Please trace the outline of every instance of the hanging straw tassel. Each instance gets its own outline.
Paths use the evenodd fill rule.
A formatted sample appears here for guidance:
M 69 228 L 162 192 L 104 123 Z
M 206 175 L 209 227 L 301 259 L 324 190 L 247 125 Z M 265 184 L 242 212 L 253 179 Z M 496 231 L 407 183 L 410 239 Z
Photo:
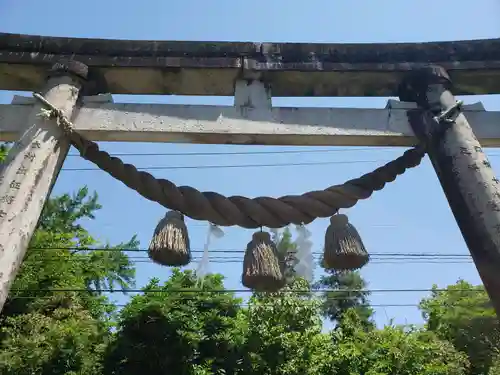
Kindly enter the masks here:
M 242 284 L 246 287 L 259 292 L 274 292 L 285 286 L 286 282 L 284 273 L 285 269 L 285 262 L 284 257 L 279 254 L 276 246 L 272 241 L 268 232 L 255 232 L 252 237 L 252 241 L 248 243 L 244 258 L 243 265 Z
M 190 245 L 187 228 L 184 222 L 184 218 L 182 214 L 176 211 L 168 211 L 165 216 L 158 224 L 154 232 L 153 237 L 149 245 L 148 255 L 156 263 L 166 266 L 183 266 L 188 264 L 191 259 Z
M 337 214 L 331 217 L 329 226 L 326 232 L 325 239 L 324 258 L 323 260 L 325 268 L 329 269 L 344 270 L 354 270 L 363 267 L 369 260 L 369 256 L 361 239 L 359 234 L 353 225 L 349 223 L 347 216 L 343 214 Z

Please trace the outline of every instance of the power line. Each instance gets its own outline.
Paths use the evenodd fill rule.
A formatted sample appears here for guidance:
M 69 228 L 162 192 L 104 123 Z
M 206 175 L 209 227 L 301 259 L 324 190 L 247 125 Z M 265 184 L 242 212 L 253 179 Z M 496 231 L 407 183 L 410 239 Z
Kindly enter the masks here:
M 364 303 L 356 306 L 373 307 L 420 307 L 419 303 L 372 303 Z M 487 308 L 491 307 L 490 304 L 480 304 L 456 302 L 450 304 L 444 303 L 440 303 L 440 306 L 444 306 L 448 308 L 457 307 L 466 307 L 471 308 L 478 307 Z M 351 297 L 347 296 L 342 298 L 328 297 L 324 299 L 316 298 L 316 297 L 309 300 L 311 301 L 339 301 L 343 300 L 356 299 L 356 297 Z M 13 297 L 8 300 L 30 299 L 45 300 L 50 300 L 51 297 L 19 296 Z M 213 305 L 213 303 L 201 300 L 197 298 L 183 297 L 182 296 L 181 301 L 197 301 L 199 305 L 210 304 L 208 305 Z M 276 298 L 276 300 L 267 302 L 259 301 L 255 306 L 275 306 L 279 298 Z M 235 305 L 242 307 L 251 307 L 251 303 L 235 303 Z M 109 302 L 117 307 L 126 307 L 128 304 L 117 304 Z M 216 301 L 216 303 L 222 304 L 226 301 Z
M 387 303 L 389 304 L 381 303 L 376 303 L 374 304 L 370 303 L 366 303 L 357 305 L 355 306 L 364 307 L 407 307 L 420 307 L 420 304 L 416 303 L 395 304 Z M 456 303 L 454 304 L 440 304 L 440 305 L 448 308 L 459 307 L 475 308 L 476 307 L 487 308 L 492 307 L 488 305 L 476 304 L 470 304 Z M 264 303 L 260 302 L 256 306 L 274 306 L 277 304 L 274 302 Z M 243 307 L 252 307 L 252 305 L 248 303 L 244 303 L 242 304 L 238 304 L 238 306 Z M 116 307 L 126 307 L 126 304 L 115 304 Z M 342 300 L 340 299 L 332 299 L 335 300 Z
M 309 290 L 303 291 L 297 290 L 281 291 L 281 295 L 275 293 L 267 294 L 267 298 L 276 299 L 273 301 L 259 301 L 254 305 L 248 303 L 233 303 L 240 307 L 249 307 L 276 306 L 282 296 L 282 292 L 289 292 L 286 294 L 298 294 L 297 297 L 305 297 L 314 293 L 322 293 L 324 297 L 315 297 L 309 298 L 309 301 L 316 301 L 322 303 L 326 301 L 335 301 L 356 300 L 359 296 L 335 296 L 335 294 L 324 292 L 342 293 L 363 292 L 367 293 L 382 292 L 423 292 L 435 291 L 440 292 L 444 291 L 449 292 L 463 292 L 486 293 L 485 291 L 468 289 L 464 290 L 430 289 L 419 289 L 397 290 L 393 289 L 385 290 L 335 289 L 337 290 Z M 126 293 L 131 292 L 144 293 L 143 296 L 149 292 L 170 293 L 177 293 L 181 297 L 176 300 L 183 301 L 196 301 L 198 306 L 206 304 L 212 307 L 214 303 L 222 304 L 227 301 L 217 301 L 212 302 L 200 300 L 199 298 L 186 294 L 193 291 L 198 294 L 254 292 L 250 290 L 223 290 L 219 291 L 199 290 L 194 290 L 173 290 L 169 291 L 159 290 L 126 290 Z M 466 308 L 491 308 L 491 303 L 489 301 L 482 303 L 459 302 L 449 303 L 440 302 L 439 305 L 448 308 L 455 308 L 459 307 Z M 367 307 L 421 307 L 420 303 L 369 303 L 359 305 Z M 17 299 L 46 300 L 50 300 L 54 296 L 14 296 L 7 299 L 11 301 Z M 69 289 L 69 291 L 76 292 L 83 292 L 91 294 L 99 293 L 106 290 Z M 112 301 L 108 302 L 118 307 L 126 307 L 126 304 L 116 304 Z M 124 292 L 125 290 L 112 290 L 112 293 Z M 59 289 L 57 290 L 47 290 L 50 291 L 67 291 Z M 35 291 L 43 291 L 45 290 L 39 289 Z
M 371 256 L 369 260 L 398 261 L 404 261 L 416 259 L 417 260 L 445 260 L 458 261 L 456 260 L 465 261 L 472 261 L 471 257 L 442 257 L 438 256 L 408 257 L 406 256 L 390 258 L 389 257 Z M 69 255 L 50 255 L 49 257 L 45 256 L 37 259 L 52 260 L 65 259 L 69 260 L 73 259 L 78 261 L 79 260 L 83 260 L 83 258 L 77 258 L 73 257 L 74 254 Z M 241 252 L 241 256 L 209 256 L 209 260 L 230 260 L 241 261 L 245 253 Z M 135 260 L 145 259 L 149 259 L 149 257 L 141 256 L 129 256 L 128 259 Z M 201 259 L 201 257 L 192 257 L 193 260 Z M 323 254 L 312 254 L 316 257 L 319 257 Z
M 190 169 L 212 169 L 235 168 L 251 168 L 274 167 L 284 167 L 301 166 L 322 165 L 345 164 L 372 163 L 386 163 L 391 160 L 354 160 L 352 161 L 340 161 L 318 162 L 295 163 L 279 164 L 251 164 L 229 165 L 209 165 L 187 166 L 160 166 L 140 167 L 136 167 L 137 170 L 167 170 Z M 62 168 L 61 171 L 103 171 L 99 168 Z
M 439 258 L 418 259 L 413 258 L 391 259 L 377 258 L 372 260 L 367 264 L 371 265 L 378 264 L 383 264 L 387 265 L 392 264 L 448 264 L 471 264 L 474 262 L 470 259 L 459 259 Z M 59 257 L 38 259 L 27 259 L 22 263 L 37 264 L 48 262 L 61 262 L 76 263 L 89 261 L 86 259 L 73 259 L 68 257 L 60 256 Z M 229 258 L 222 257 L 218 258 L 209 258 L 209 262 L 212 264 L 238 264 L 242 263 L 242 258 Z M 130 257 L 127 259 L 133 262 L 131 263 L 152 263 L 154 262 L 147 257 Z M 201 260 L 201 258 L 193 258 L 192 261 L 196 262 Z
M 303 293 L 298 293 L 297 297 L 309 297 L 309 300 L 313 300 L 320 301 L 325 299 L 330 301 L 351 300 L 355 300 L 359 298 L 358 296 L 335 296 L 329 295 L 321 297 L 313 296 L 308 296 Z M 18 296 L 9 297 L 9 299 L 14 300 L 21 300 L 25 299 L 30 300 L 36 299 L 45 300 L 50 300 L 55 297 L 46 295 L 42 296 L 26 296 L 22 295 Z M 178 294 L 180 297 L 177 299 L 184 301 L 197 301 L 200 303 L 209 303 L 206 301 L 200 300 L 198 297 L 190 295 L 184 294 Z M 266 294 L 266 298 L 278 300 L 282 296 L 270 294 Z M 95 294 L 98 290 L 85 290 L 85 293 L 91 294 Z M 140 295 L 135 295 L 133 297 L 142 296 Z M 293 294 L 295 291 L 290 292 Z
M 208 156 L 244 155 L 251 155 L 288 154 L 304 154 L 321 153 L 340 152 L 378 150 L 390 150 L 390 147 L 381 147 L 376 149 L 372 147 L 361 147 L 359 148 L 348 148 L 313 150 L 293 150 L 271 151 L 237 152 L 203 152 L 181 153 L 125 153 L 112 153 L 111 156 L 203 156 Z M 137 170 L 167 170 L 190 169 L 210 169 L 233 168 L 250 168 L 273 167 L 287 167 L 300 166 L 323 165 L 346 164 L 371 163 L 386 163 L 390 160 L 353 160 L 349 161 L 338 161 L 316 162 L 278 164 L 248 164 L 226 165 L 207 165 L 185 166 L 160 166 L 138 167 Z M 100 168 L 62 168 L 62 171 L 100 171 Z M 490 157 L 500 156 L 500 154 L 491 154 Z M 79 154 L 69 154 L 73 157 L 80 156 Z
M 415 303 L 411 303 L 413 304 L 363 304 L 357 305 L 355 306 L 364 307 L 383 307 L 381 308 L 390 307 L 420 307 L 420 305 Z M 477 307 L 477 305 L 463 305 L 458 304 L 454 305 L 446 305 L 446 307 L 471 307 L 469 308 Z M 263 306 L 261 305 L 268 306 L 275 306 L 275 304 L 273 303 L 259 303 L 258 306 Z M 239 306 L 244 307 L 252 307 L 252 305 L 251 305 L 247 303 L 243 304 L 239 304 Z M 115 304 L 116 307 L 125 307 L 128 305 L 124 304 Z
M 390 147 L 381 147 L 377 148 L 371 147 L 363 147 L 355 148 L 350 147 L 350 148 L 325 149 L 317 150 L 291 150 L 269 151 L 248 151 L 234 152 L 230 151 L 224 152 L 202 152 L 180 153 L 167 153 L 163 152 L 149 153 L 109 153 L 113 156 L 156 156 L 208 156 L 215 155 L 213 156 L 234 155 L 261 155 L 284 154 L 300 154 L 319 153 L 342 152 L 365 151 L 392 150 Z M 70 154 L 67 156 L 76 157 L 80 157 L 80 154 Z
M 431 261 L 433 260 L 425 261 L 420 261 L 416 261 L 408 262 L 387 262 L 381 261 L 369 262 L 366 266 L 377 265 L 416 265 L 423 264 L 421 265 L 437 264 L 441 265 L 462 264 L 473 264 L 473 261 Z M 243 260 L 235 260 L 223 261 L 225 260 L 216 261 L 210 260 L 210 264 L 241 264 Z M 157 264 L 150 260 L 135 260 L 131 263 L 138 264 Z M 38 261 L 30 261 L 32 260 L 24 262 L 30 264 L 36 264 L 45 263 L 42 260 Z M 74 263 L 75 261 L 71 259 L 70 263 Z M 59 263 L 63 260 L 58 260 Z
M 28 250 L 33 251 L 70 250 L 73 251 L 105 251 L 115 252 L 119 251 L 126 252 L 143 252 L 147 253 L 148 249 L 115 248 L 101 248 L 95 247 L 91 248 L 71 247 L 33 247 Z M 371 257 L 385 256 L 392 257 L 446 257 L 444 258 L 453 257 L 463 257 L 470 258 L 471 254 L 457 253 L 393 253 L 375 252 L 370 254 Z M 244 250 L 234 249 L 213 249 L 208 252 L 212 254 L 216 253 L 233 254 L 244 254 Z M 204 250 L 191 249 L 191 253 L 203 253 Z M 322 255 L 323 253 L 319 251 L 314 251 L 312 255 Z
M 182 294 L 187 293 L 208 294 L 212 293 L 216 294 L 233 293 L 253 293 L 254 291 L 247 289 L 228 289 L 214 290 L 192 289 L 173 289 L 169 290 L 159 289 L 129 289 L 125 288 L 119 289 L 100 289 L 99 291 L 86 289 L 60 288 L 49 288 L 45 289 L 11 289 L 11 292 L 82 292 L 93 293 L 97 292 L 108 293 L 162 293 L 173 294 L 177 293 Z M 396 293 L 425 292 L 459 292 L 486 293 L 482 290 L 460 289 L 430 289 L 425 289 L 326 289 L 318 290 L 314 289 L 294 290 L 282 290 L 278 292 L 287 294 L 292 293 L 306 294 L 325 293 Z
M 455 258 L 445 257 L 424 257 L 423 259 L 419 257 L 409 257 L 395 258 L 373 257 L 373 256 L 369 259 L 372 261 L 401 261 L 416 260 L 433 261 L 437 260 L 448 261 L 455 261 L 472 262 L 472 259 L 459 257 Z M 36 259 L 27 259 L 27 261 L 44 260 L 59 260 L 64 259 L 70 261 L 83 261 L 86 259 L 80 258 L 74 258 L 71 256 L 60 255 L 58 256 L 45 257 Z M 231 261 L 240 262 L 243 257 L 243 252 L 241 257 L 235 257 L 231 256 L 227 257 L 209 257 L 209 261 Z M 142 260 L 140 259 L 148 260 L 150 257 L 139 257 L 131 256 L 127 259 L 134 260 Z M 202 257 L 193 257 L 192 260 L 200 260 Z
M 292 150 L 270 151 L 247 151 L 235 152 L 229 151 L 225 152 L 210 152 L 170 153 L 162 152 L 146 153 L 148 152 L 140 153 L 126 153 L 120 152 L 114 153 L 110 153 L 111 156 L 117 156 L 121 157 L 128 156 L 135 156 L 133 157 L 142 156 L 211 156 L 240 155 L 257 155 L 302 154 L 319 153 L 342 152 L 371 151 L 394 150 L 394 147 L 349 147 L 347 148 L 326 149 L 316 150 Z M 80 154 L 68 154 L 69 157 L 80 157 Z M 488 156 L 493 157 L 500 156 L 500 154 L 488 154 Z

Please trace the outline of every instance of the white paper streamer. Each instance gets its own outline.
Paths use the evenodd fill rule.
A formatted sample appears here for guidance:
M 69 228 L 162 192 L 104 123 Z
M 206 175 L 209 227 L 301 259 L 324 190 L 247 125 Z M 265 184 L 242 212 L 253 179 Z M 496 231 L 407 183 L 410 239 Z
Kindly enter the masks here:
M 204 247 L 202 258 L 198 265 L 196 272 L 196 275 L 199 281 L 203 282 L 204 277 L 208 274 L 209 270 L 209 248 L 212 238 L 219 239 L 224 236 L 224 232 L 217 226 L 209 222 L 209 228 L 207 234 L 206 241 Z
M 297 248 L 296 257 L 298 262 L 295 267 L 295 271 L 296 275 L 302 277 L 311 283 L 313 280 L 314 260 L 312 252 L 312 248 L 313 244 L 309 239 L 311 236 L 311 232 L 303 225 L 298 225 L 296 228 L 298 235 L 296 241 Z

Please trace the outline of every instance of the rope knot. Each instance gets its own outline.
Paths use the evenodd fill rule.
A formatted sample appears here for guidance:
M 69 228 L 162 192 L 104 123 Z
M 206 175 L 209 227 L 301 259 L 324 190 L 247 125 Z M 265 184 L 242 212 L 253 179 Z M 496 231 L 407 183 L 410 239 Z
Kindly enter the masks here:
M 66 136 L 70 136 L 73 132 L 73 125 L 65 116 L 62 110 L 56 107 L 40 94 L 38 93 L 33 93 L 33 96 L 43 104 L 46 108 L 41 108 L 39 116 L 46 119 L 55 119 L 57 124 L 62 130 Z
M 69 121 L 67 119 L 62 113 L 60 110 L 59 111 L 56 115 L 56 121 L 58 125 L 62 129 L 65 134 L 65 135 L 70 136 L 73 132 L 73 124 Z

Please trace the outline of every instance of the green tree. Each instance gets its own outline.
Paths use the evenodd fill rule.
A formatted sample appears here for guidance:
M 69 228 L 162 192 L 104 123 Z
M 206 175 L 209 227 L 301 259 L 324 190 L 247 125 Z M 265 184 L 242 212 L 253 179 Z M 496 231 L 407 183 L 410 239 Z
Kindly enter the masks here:
M 60 303 L 49 313 L 48 309 L 29 312 L 24 314 L 6 318 L 1 331 L 3 338 L 0 353 L 0 374 L 5 375 L 101 375 L 101 359 L 106 343 L 109 338 L 109 332 L 102 327 L 84 306 L 79 305 L 74 301 L 67 300 L 65 305 Z
M 88 196 L 88 190 L 85 186 L 72 196 L 65 194 L 49 199 L 44 209 L 19 273 L 13 284 L 11 292 L 2 313 L 2 317 L 31 311 L 31 306 L 39 306 L 46 299 L 55 295 L 60 296 L 66 294 L 73 296 L 71 290 L 80 290 L 79 297 L 91 305 L 101 308 L 105 306 L 100 302 L 96 303 L 96 298 L 100 296 L 100 289 L 112 289 L 117 285 L 124 289 L 134 285 L 135 269 L 127 256 L 121 249 L 127 248 L 134 249 L 139 245 L 135 236 L 127 242 L 114 247 L 102 245 L 89 234 L 80 221 L 84 219 L 93 219 L 96 210 L 101 208 L 97 201 L 97 195 Z M 90 246 L 102 249 L 97 251 L 86 251 Z M 56 289 L 65 289 L 69 292 L 53 291 Z M 96 310 L 98 316 L 106 312 Z M 98 300 L 105 301 L 102 297 Z
M 467 373 L 468 363 L 466 356 L 457 351 L 449 342 L 440 340 L 432 333 L 410 327 L 408 328 L 388 326 L 381 329 L 363 330 L 363 318 L 358 315 L 355 309 L 349 309 L 345 313 L 336 330 L 332 332 L 334 350 L 331 354 L 335 374 L 393 375 L 462 375 Z
M 0 163 L 2 163 L 5 159 L 7 155 L 8 151 L 8 147 L 7 144 L 3 143 L 1 144 L 0 145 Z
M 309 284 L 303 279 L 298 278 L 277 293 L 257 293 L 252 296 L 246 313 L 248 321 L 247 341 L 245 348 L 246 358 L 244 362 L 248 366 L 244 369 L 247 374 L 292 375 L 297 374 L 322 374 L 331 373 L 331 358 L 332 346 L 330 337 L 322 332 L 320 308 L 320 302 L 309 294 Z
M 483 374 L 487 373 L 494 360 L 500 353 L 500 325 L 483 286 L 474 286 L 463 280 L 459 280 L 456 284 L 448 286 L 444 291 L 438 289 L 436 285 L 433 286 L 431 296 L 423 300 L 420 305 L 428 330 L 433 332 L 442 339 L 450 341 L 459 350 L 467 354 L 471 363 L 471 374 Z
M 331 347 L 331 341 L 328 335 L 321 333 L 322 326 L 319 301 L 313 298 L 309 283 L 300 277 L 296 276 L 291 278 L 291 282 L 278 292 L 274 293 L 254 293 L 249 301 L 248 308 L 244 310 L 246 330 L 244 334 L 245 342 L 242 352 L 242 363 L 238 371 L 248 374 L 320 374 L 329 372 L 329 354 Z M 283 256 L 292 254 L 297 251 L 297 245 L 293 240 L 291 230 L 287 227 L 282 230 L 272 230 L 272 239 L 276 243 L 278 250 Z
M 276 229 L 272 229 L 271 233 L 273 242 L 275 243 L 280 254 L 285 255 L 296 251 L 297 247 L 293 240 L 291 231 L 289 227 L 285 227 L 282 231 Z
M 314 285 L 315 289 L 323 290 L 322 297 L 323 302 L 322 307 L 323 315 L 333 322 L 339 324 L 344 314 L 350 309 L 355 309 L 362 325 L 366 328 L 373 328 L 374 325 L 371 319 L 373 314 L 373 310 L 369 305 L 368 297 L 369 293 L 366 289 L 367 284 L 358 271 L 344 271 L 326 270 L 327 274 L 321 277 Z
M 493 360 L 489 369 L 488 374 L 489 375 L 500 375 L 500 356 L 497 355 Z
M 135 375 L 139 373 L 154 374 L 172 373 L 185 375 L 205 373 L 210 374 L 221 373 L 231 373 L 239 366 L 243 341 L 244 321 L 240 311 L 240 300 L 234 297 L 232 293 L 224 291 L 223 279 L 222 275 L 207 275 L 202 284 L 198 281 L 195 274 L 191 271 L 182 272 L 174 268 L 171 277 L 162 285 L 154 278 L 143 290 L 143 294 L 133 297 L 129 304 L 121 311 L 116 338 L 108 348 L 106 357 L 104 374 Z
M 112 287 L 116 284 L 125 287 L 133 285 L 135 271 L 127 256 L 119 249 L 123 247 L 137 247 L 135 236 L 125 244 L 120 245 L 112 251 L 78 251 L 91 246 L 100 245 L 83 227 L 81 220 L 94 218 L 94 212 L 100 208 L 95 194 L 89 197 L 87 188 L 82 188 L 74 196 L 64 195 L 49 199 L 20 270 L 2 312 L 0 324 L 1 328 L 0 371 L 2 375 L 18 374 L 55 375 L 96 375 L 102 373 L 100 366 L 102 355 L 111 335 L 115 308 L 100 291 L 103 286 Z

